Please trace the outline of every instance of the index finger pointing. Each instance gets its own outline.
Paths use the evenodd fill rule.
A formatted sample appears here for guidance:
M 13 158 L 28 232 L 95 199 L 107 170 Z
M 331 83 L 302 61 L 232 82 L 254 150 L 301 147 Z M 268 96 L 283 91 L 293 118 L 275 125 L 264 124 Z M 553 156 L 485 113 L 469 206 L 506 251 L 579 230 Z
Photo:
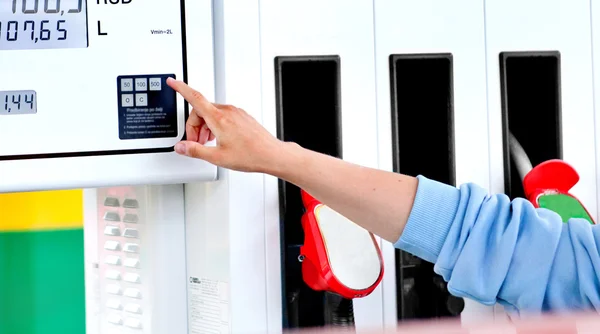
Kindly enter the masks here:
M 186 101 L 192 105 L 193 109 L 195 109 L 202 117 L 211 116 L 212 112 L 216 109 L 201 93 L 193 89 L 185 83 L 181 81 L 171 78 L 167 78 L 167 84 L 181 95 Z

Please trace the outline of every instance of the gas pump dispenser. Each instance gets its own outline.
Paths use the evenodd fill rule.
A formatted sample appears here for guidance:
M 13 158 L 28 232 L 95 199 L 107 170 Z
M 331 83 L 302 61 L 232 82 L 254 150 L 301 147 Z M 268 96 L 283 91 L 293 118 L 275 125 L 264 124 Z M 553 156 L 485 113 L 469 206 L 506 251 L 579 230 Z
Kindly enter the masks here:
M 572 218 L 582 218 L 588 220 L 591 224 L 595 224 L 593 219 L 583 204 L 573 195 L 569 193 L 570 189 L 577 184 L 579 180 L 579 176 L 576 170 L 569 164 L 559 159 L 554 159 L 543 162 L 533 168 L 527 154 L 518 141 L 510 132 L 509 134 L 509 141 L 511 156 L 517 167 L 518 173 L 523 181 L 523 185 L 526 198 L 537 208 L 546 208 L 559 214 L 565 223 Z
M 202 271 L 197 268 L 207 254 L 218 247 L 206 241 L 201 252 L 186 257 L 189 245 L 201 243 L 204 232 L 186 231 L 196 213 L 186 213 L 186 200 L 200 207 L 211 198 L 208 188 L 201 195 L 185 195 L 184 183 L 207 188 L 217 179 L 217 167 L 206 162 L 179 156 L 172 147 L 185 136 L 185 122 L 190 110 L 184 100 L 165 83 L 168 76 L 183 80 L 214 100 L 214 81 L 212 0 L 121 0 L 117 1 L 61 0 L 0 0 L 0 198 L 0 298 L 0 332 L 27 334 L 54 333 L 77 334 L 134 333 L 191 333 L 196 328 L 230 328 L 228 288 L 228 273 L 216 278 L 226 264 Z M 218 320 L 207 322 L 197 316 L 208 314 L 206 308 L 197 307 L 209 299 Z M 73 190 L 69 196 L 57 195 L 55 190 Z M 38 207 L 49 208 L 60 213 L 39 212 Z

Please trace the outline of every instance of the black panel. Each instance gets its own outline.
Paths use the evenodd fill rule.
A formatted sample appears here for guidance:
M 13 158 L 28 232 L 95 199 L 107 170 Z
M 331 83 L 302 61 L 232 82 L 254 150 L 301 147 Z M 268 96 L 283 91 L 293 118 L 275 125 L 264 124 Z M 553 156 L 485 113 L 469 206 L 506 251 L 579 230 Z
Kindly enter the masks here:
M 304 57 L 276 57 L 275 61 L 278 137 L 282 140 L 296 143 L 305 148 L 340 158 L 342 157 L 341 108 L 340 99 L 340 60 L 338 56 Z M 279 186 L 280 219 L 282 239 L 283 296 L 284 328 L 323 326 L 327 323 L 326 310 L 326 300 L 324 294 L 313 291 L 303 282 L 300 263 L 297 258 L 299 254 L 299 247 L 304 243 L 304 235 L 301 223 L 301 217 L 304 211 L 299 188 L 291 184 L 280 180 Z
M 395 172 L 414 176 L 421 175 L 446 184 L 455 185 L 453 93 L 453 59 L 451 54 L 412 54 L 408 55 L 390 55 L 390 65 L 393 149 L 394 167 Z M 396 259 L 398 319 L 433 318 L 459 315 L 465 303 L 460 299 L 450 296 L 445 283 L 442 278 L 433 272 L 433 264 L 419 259 L 406 252 L 397 251 Z
M 560 52 L 505 52 L 499 54 L 501 83 L 503 127 L 505 186 L 505 192 L 510 198 L 524 197 L 522 181 L 510 156 L 510 149 L 508 143 L 508 130 L 512 133 L 519 142 L 529 157 L 533 166 L 550 159 L 562 159 L 560 75 Z

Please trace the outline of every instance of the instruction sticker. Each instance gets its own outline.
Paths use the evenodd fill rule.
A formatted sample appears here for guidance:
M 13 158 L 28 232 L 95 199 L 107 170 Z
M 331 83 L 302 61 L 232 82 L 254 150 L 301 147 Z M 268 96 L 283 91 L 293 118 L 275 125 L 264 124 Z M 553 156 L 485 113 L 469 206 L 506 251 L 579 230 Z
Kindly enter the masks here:
M 162 74 L 160 75 L 141 75 L 121 76 L 117 77 L 118 97 L 119 138 L 123 140 L 132 139 L 145 139 L 177 137 L 178 133 L 177 110 L 177 93 L 165 83 L 168 77 L 176 78 L 174 74 Z
M 204 278 L 190 277 L 188 287 L 189 317 L 189 334 L 196 334 L 206 333 L 217 334 L 231 333 L 229 310 L 229 290 L 228 283 Z

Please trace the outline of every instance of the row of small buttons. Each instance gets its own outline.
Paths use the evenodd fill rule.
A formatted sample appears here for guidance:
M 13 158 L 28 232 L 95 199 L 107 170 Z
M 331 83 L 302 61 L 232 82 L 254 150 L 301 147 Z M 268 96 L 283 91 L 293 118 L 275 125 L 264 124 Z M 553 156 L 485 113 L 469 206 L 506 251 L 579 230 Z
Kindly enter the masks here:
M 121 81 L 121 91 L 126 92 L 130 92 L 134 91 L 134 84 L 133 86 L 134 79 L 130 78 L 122 78 Z M 135 91 L 148 91 L 148 78 L 135 78 Z M 150 86 L 150 91 L 160 91 L 162 88 L 161 78 L 149 78 Z
M 133 288 L 126 288 L 123 293 L 120 286 L 116 284 L 109 284 L 106 289 L 107 293 L 114 295 L 119 295 L 123 294 L 124 296 L 137 299 L 141 299 L 141 292 L 139 289 Z
M 113 314 L 108 317 L 108 321 L 113 324 L 118 325 L 124 325 L 131 328 L 140 329 L 141 327 L 141 322 L 139 319 L 131 318 L 126 319 L 124 322 L 122 317 L 116 314 Z
M 106 197 L 104 201 L 104 206 L 111 207 L 121 207 L 120 202 L 118 198 L 114 197 Z M 123 202 L 123 208 L 129 208 L 134 209 L 139 208 L 139 202 L 135 199 L 125 199 Z
M 139 259 L 133 258 L 125 258 L 124 262 L 123 260 L 123 264 L 125 267 L 134 268 L 138 268 L 140 267 L 140 263 Z M 105 263 L 108 264 L 118 266 L 122 265 L 121 264 L 121 258 L 118 256 L 114 255 L 110 255 L 105 258 Z
M 144 93 L 139 93 L 141 94 L 135 94 L 135 100 L 133 94 L 123 94 L 122 97 L 122 107 L 144 107 L 148 106 L 148 95 Z
M 119 227 L 115 226 L 107 225 L 105 228 L 104 233 L 105 235 L 114 236 L 121 236 L 121 232 Z M 138 230 L 131 228 L 126 228 L 124 231 L 122 236 L 129 238 L 138 238 L 139 234 Z
M 119 310 L 119 311 L 124 309 L 124 311 L 134 314 L 141 314 L 142 312 L 141 306 L 139 304 L 129 303 L 123 308 L 123 307 L 120 301 L 115 299 L 109 299 L 106 304 L 107 307 L 113 310 Z
M 139 284 L 140 282 L 141 284 L 141 278 L 139 274 L 133 273 L 125 273 L 125 274 L 122 279 L 126 282 Z M 117 281 L 121 280 L 121 274 L 119 271 L 115 270 L 107 270 L 105 276 L 108 279 Z
M 105 243 L 104 248 L 107 250 L 116 251 L 120 251 L 121 247 L 119 242 L 114 240 L 107 240 Z M 126 244 L 122 247 L 124 252 L 133 253 L 138 253 L 139 251 L 139 245 L 132 243 L 124 243 Z
M 104 215 L 103 219 L 106 221 L 115 222 L 120 222 L 121 220 L 119 213 L 111 211 L 107 211 Z M 123 220 L 124 223 L 134 224 L 138 223 L 139 218 L 138 218 L 137 214 L 131 213 L 125 213 Z

